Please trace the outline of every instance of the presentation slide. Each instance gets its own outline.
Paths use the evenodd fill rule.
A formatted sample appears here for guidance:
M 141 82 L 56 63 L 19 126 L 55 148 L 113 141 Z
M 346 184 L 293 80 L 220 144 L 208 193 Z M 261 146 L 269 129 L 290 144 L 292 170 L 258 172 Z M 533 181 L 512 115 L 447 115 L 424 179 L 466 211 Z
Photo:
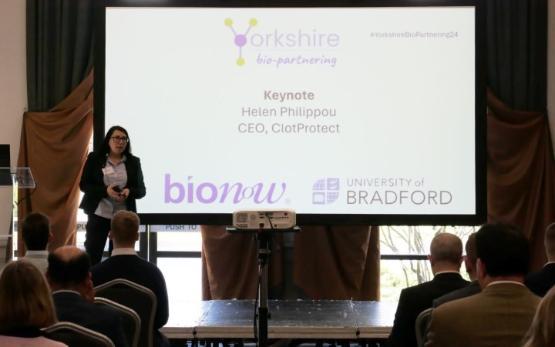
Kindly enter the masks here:
M 476 213 L 476 106 L 475 7 L 451 6 L 447 7 L 311 8 L 292 8 L 108 7 L 106 11 L 105 126 L 120 125 L 128 129 L 133 153 L 141 158 L 147 192 L 146 197 L 137 201 L 139 213 L 166 214 L 230 213 L 247 209 L 267 210 L 290 209 L 298 214 L 385 215 L 472 215 Z

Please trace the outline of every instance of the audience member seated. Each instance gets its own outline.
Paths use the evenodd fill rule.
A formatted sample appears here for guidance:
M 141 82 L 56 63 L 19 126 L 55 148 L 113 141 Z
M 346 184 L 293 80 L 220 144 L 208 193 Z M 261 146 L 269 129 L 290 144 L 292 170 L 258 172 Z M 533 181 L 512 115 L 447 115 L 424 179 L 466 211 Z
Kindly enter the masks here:
M 466 255 L 464 258 L 465 267 L 468 274 L 472 282 L 467 286 L 444 295 L 438 298 L 433 301 L 433 306 L 434 308 L 444 303 L 479 293 L 481 290 L 478 282 L 476 276 L 476 260 L 477 260 L 475 239 L 476 233 L 472 233 L 468 238 L 465 247 Z
M 91 278 L 89 257 L 85 252 L 73 246 L 64 246 L 51 253 L 48 258 L 49 265 L 47 271 L 47 277 L 51 287 L 55 306 L 59 320 L 72 322 L 105 335 L 113 341 L 116 347 L 121 346 L 127 346 L 122 326 L 120 313 L 106 306 L 94 305 L 94 291 Z
M 32 264 L 22 260 L 9 263 L 4 269 L 0 277 L 0 346 L 52 347 L 62 347 L 67 345 L 45 338 L 40 329 L 56 323 L 56 317 L 50 291 L 42 273 Z
M 95 286 L 102 284 L 117 278 L 121 278 L 129 280 L 148 288 L 153 291 L 157 298 L 157 309 L 154 324 L 155 346 L 166 346 L 170 344 L 167 340 L 158 330 L 166 324 L 169 316 L 168 298 L 165 280 L 162 273 L 156 266 L 141 258 L 137 255 L 134 248 L 135 244 L 139 237 L 139 231 L 140 221 L 138 215 L 133 212 L 127 211 L 120 211 L 116 213 L 111 222 L 111 229 L 109 233 L 109 237 L 113 242 L 114 248 L 110 258 L 101 263 L 94 266 L 92 270 L 92 278 Z
M 21 258 L 33 263 L 45 275 L 48 264 L 47 257 L 48 259 L 48 254 L 47 247 L 49 242 L 52 238 L 52 234 L 50 230 L 50 223 L 49 219 L 46 215 L 39 213 L 30 213 L 24 220 L 22 224 L 22 236 L 26 249 L 25 257 Z
M 548 261 L 540 271 L 531 273 L 525 278 L 525 283 L 529 289 L 537 295 L 543 297 L 547 292 L 551 288 L 555 285 L 555 223 L 552 223 L 546 228 L 544 240 L 545 249 Z
M 540 299 L 525 287 L 523 283 L 529 264 L 529 250 L 527 241 L 520 231 L 513 227 L 499 224 L 494 225 L 490 224 L 482 227 L 476 234 L 477 258 L 477 275 L 482 291 L 475 295 L 446 303 L 433 310 L 426 346 L 472 347 L 491 346 L 516 347 L 520 345 L 532 321 L 535 311 Z
M 415 324 L 417 316 L 426 309 L 432 307 L 433 300 L 445 294 L 457 289 L 467 286 L 469 282 L 464 280 L 461 276 L 459 272 L 462 261 L 462 242 L 458 237 L 452 234 L 442 233 L 435 236 L 431 243 L 429 259 L 434 276 L 433 280 L 411 287 L 402 290 L 400 296 L 393 326 L 389 340 L 389 346 L 396 347 L 416 347 Z
M 555 346 L 555 287 L 550 289 L 541 301 L 538 307 L 530 328 L 527 334 L 526 342 L 524 343 L 523 347 L 542 347 Z

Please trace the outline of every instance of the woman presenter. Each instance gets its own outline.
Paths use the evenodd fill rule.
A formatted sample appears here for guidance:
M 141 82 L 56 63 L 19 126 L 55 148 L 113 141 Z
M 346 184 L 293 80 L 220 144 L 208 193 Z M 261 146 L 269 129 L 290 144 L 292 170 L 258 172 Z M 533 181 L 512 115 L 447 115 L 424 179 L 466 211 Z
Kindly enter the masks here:
M 131 145 L 129 136 L 126 130 L 120 126 L 113 126 L 108 131 L 100 148 L 89 154 L 84 167 L 79 187 L 84 194 L 80 206 L 88 216 L 86 227 L 86 233 L 85 248 L 91 259 L 92 265 L 100 263 L 110 227 L 111 219 L 116 212 L 122 210 L 136 211 L 136 200 L 145 196 L 146 192 L 139 158 L 131 154 Z

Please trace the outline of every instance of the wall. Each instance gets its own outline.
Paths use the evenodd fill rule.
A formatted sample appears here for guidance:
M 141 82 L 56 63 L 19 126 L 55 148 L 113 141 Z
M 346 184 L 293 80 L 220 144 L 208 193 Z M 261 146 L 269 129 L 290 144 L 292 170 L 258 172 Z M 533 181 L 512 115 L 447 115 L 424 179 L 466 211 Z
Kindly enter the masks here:
M 12 165 L 16 164 L 20 138 L 22 115 L 27 104 L 26 83 L 25 10 L 25 0 L 2 0 L 0 3 L 0 76 L 3 76 L 0 80 L 0 114 L 0 142 L 11 144 L 11 151 Z
M 27 104 L 26 85 L 26 55 L 25 38 L 25 0 L 0 0 L 0 143 L 10 144 L 11 150 L 11 165 L 16 166 L 20 138 L 22 115 Z M 0 187 L 0 235 L 8 234 L 10 221 L 12 193 L 11 188 Z

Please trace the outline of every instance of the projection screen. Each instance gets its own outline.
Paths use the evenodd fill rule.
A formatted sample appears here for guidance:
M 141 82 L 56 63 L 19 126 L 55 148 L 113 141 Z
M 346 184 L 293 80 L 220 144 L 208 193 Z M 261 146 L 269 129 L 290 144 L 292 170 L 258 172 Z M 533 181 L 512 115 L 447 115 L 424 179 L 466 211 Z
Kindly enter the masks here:
M 129 131 L 133 154 L 140 157 L 148 194 L 137 202 L 143 221 L 155 223 L 186 223 L 229 224 L 231 213 L 238 210 L 295 210 L 300 224 L 477 224 L 485 219 L 485 116 L 483 70 L 483 17 L 481 1 L 365 1 L 352 8 L 329 2 L 326 6 L 270 4 L 250 7 L 238 2 L 215 3 L 167 2 L 165 7 L 142 1 L 108 1 L 103 10 L 95 75 L 95 144 L 99 143 L 108 127 L 119 124 Z

